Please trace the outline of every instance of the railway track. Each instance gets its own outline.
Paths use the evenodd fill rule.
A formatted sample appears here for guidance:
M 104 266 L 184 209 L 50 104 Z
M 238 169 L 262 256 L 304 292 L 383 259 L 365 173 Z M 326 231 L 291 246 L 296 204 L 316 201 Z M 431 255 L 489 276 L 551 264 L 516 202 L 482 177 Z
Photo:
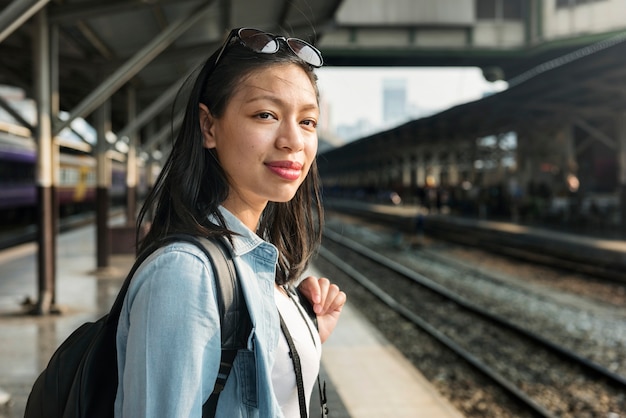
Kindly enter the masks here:
M 560 345 L 473 304 L 422 275 L 332 231 L 326 229 L 324 246 L 320 252 L 321 256 L 367 289 L 393 310 L 432 336 L 470 364 L 523 405 L 535 416 L 552 417 L 609 416 L 612 412 L 626 410 L 626 400 L 623 395 L 626 388 L 626 378 L 607 369 Z
M 505 230 L 494 230 L 479 227 L 470 223 L 464 224 L 462 219 L 453 220 L 435 217 L 428 218 L 424 225 L 426 234 L 438 239 L 483 249 L 512 258 L 563 270 L 573 272 L 592 275 L 596 277 L 622 284 L 626 283 L 626 262 L 621 255 L 606 251 L 601 248 L 581 247 L 575 242 L 571 243 L 546 241 L 543 237 L 524 234 L 511 233 Z M 335 212 L 349 214 L 374 222 L 394 228 L 399 231 L 415 231 L 414 216 L 401 215 L 393 212 L 378 212 L 370 209 L 366 206 L 361 207 L 339 206 L 329 205 L 328 213 Z
M 589 249 L 586 254 L 583 250 L 574 245 L 554 244 L 546 243 L 542 238 L 511 234 L 479 228 L 463 226 L 441 221 L 432 220 L 427 232 L 435 238 L 483 249 L 512 258 L 563 270 L 590 275 L 619 283 L 626 283 L 626 277 L 622 261 L 612 260 L 613 257 L 595 253 L 595 249 Z

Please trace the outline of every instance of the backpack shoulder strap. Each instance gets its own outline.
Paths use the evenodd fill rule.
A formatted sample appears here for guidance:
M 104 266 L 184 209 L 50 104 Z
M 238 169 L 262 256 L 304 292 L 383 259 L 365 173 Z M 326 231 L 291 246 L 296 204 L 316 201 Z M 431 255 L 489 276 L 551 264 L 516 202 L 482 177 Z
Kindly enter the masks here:
M 247 339 L 252 328 L 248 310 L 238 278 L 231 251 L 222 239 L 209 240 L 201 237 L 200 242 L 212 263 L 216 280 L 216 284 L 218 295 L 218 306 L 220 311 L 222 342 L 222 350 L 237 350 L 247 347 Z
M 210 261 L 216 281 L 216 296 L 220 318 L 221 332 L 221 342 L 222 350 L 237 350 L 247 347 L 247 339 L 252 328 L 248 310 L 238 278 L 231 250 L 222 238 L 208 238 L 186 234 L 172 234 L 158 244 L 159 247 L 171 242 L 178 242 L 182 241 L 192 243 L 202 250 Z
M 222 239 L 192 238 L 195 242 L 205 253 L 211 262 L 216 280 L 216 288 L 218 308 L 220 313 L 221 335 L 221 356 L 218 374 L 213 391 L 203 406 L 203 418 L 209 418 L 215 417 L 219 397 L 224 387 L 239 349 L 246 349 L 248 337 L 252 329 L 252 325 L 248 310 L 238 278 L 231 251 Z
M 231 252 L 223 239 L 198 237 L 187 234 L 173 234 L 155 243 L 140 253 L 125 280 L 106 320 L 118 322 L 122 306 L 131 281 L 136 271 L 149 255 L 159 248 L 173 242 L 188 242 L 194 244 L 204 252 L 210 261 L 216 281 L 216 297 L 220 316 L 222 352 L 219 371 L 213 392 L 203 406 L 203 417 L 214 417 L 218 399 L 220 394 L 223 389 L 235 359 L 238 349 L 247 347 L 247 339 L 251 331 L 252 326 L 248 311 L 238 278 Z
M 203 244 L 206 253 L 211 261 L 217 281 L 216 285 L 218 296 L 218 307 L 220 311 L 222 348 L 219 371 L 213 391 L 203 406 L 203 418 L 210 418 L 215 417 L 219 397 L 225 385 L 233 365 L 238 350 L 247 347 L 247 339 L 251 331 L 252 326 L 247 307 L 238 278 L 230 250 L 222 239 L 210 240 L 204 238 L 199 241 Z

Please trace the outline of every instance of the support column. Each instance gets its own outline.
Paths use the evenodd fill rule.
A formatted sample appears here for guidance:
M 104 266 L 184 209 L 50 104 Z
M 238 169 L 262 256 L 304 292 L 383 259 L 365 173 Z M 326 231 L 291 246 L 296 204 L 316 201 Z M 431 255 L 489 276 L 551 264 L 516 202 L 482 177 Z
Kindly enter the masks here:
M 446 170 L 446 185 L 449 189 L 454 186 L 458 183 L 457 178 L 458 180 L 458 168 L 456 164 L 456 158 L 455 151 L 458 146 L 452 145 L 447 153 L 444 169 Z
M 577 155 L 574 134 L 574 130 L 572 125 L 568 123 L 563 129 L 564 141 L 564 166 L 563 168 L 566 173 L 565 176 L 566 176 L 565 181 L 568 181 L 569 176 L 575 176 L 578 181 L 578 161 Z M 569 190 L 574 192 L 579 190 Z
M 97 269 L 103 269 L 109 267 L 110 244 L 108 226 L 109 196 L 111 181 L 111 166 L 110 161 L 106 154 L 107 153 L 108 145 L 106 138 L 106 133 L 110 131 L 110 101 L 106 100 L 96 112 L 97 143 L 96 150 L 96 180 L 97 184 L 96 197 L 97 260 Z
M 57 24 L 53 24 L 49 29 L 50 42 L 49 43 L 50 52 L 49 56 L 50 62 L 50 112 L 52 120 L 58 120 L 60 112 L 59 73 L 59 29 Z M 58 192 L 58 186 L 60 182 L 60 147 L 56 138 L 51 138 L 52 174 L 52 228 L 56 237 L 59 231 L 60 208 Z M 53 269 L 56 277 L 57 255 L 57 247 L 55 238 L 52 243 L 53 247 Z M 57 311 L 56 302 L 56 292 L 54 292 L 52 301 L 54 310 Z
M 616 139 L 618 143 L 618 162 L 619 166 L 618 169 L 618 188 L 620 207 L 620 220 L 622 230 L 626 229 L 626 112 L 618 114 L 616 118 Z
M 126 212 L 126 222 L 128 226 L 134 225 L 136 216 L 137 204 L 137 147 L 138 143 L 136 130 L 129 134 L 129 148 L 127 156 L 127 170 L 126 183 L 127 189 Z M 136 96 L 136 92 L 133 87 L 129 87 L 127 100 L 128 118 L 128 122 L 130 125 L 137 115 Z
M 402 182 L 402 186 L 405 192 L 411 190 L 411 182 L 412 184 L 411 175 L 412 172 L 411 167 L 411 159 L 410 155 L 406 155 L 401 158 Z
M 38 147 L 37 166 L 38 230 L 37 234 L 38 250 L 38 300 L 33 310 L 33 314 L 44 315 L 51 313 L 55 296 L 55 253 L 54 204 L 52 134 L 51 114 L 49 33 L 46 9 L 38 13 L 35 20 L 34 47 L 35 77 L 35 88 L 37 105 L 38 125 L 36 131 Z
M 144 147 L 143 150 L 148 152 L 148 158 L 144 169 L 146 192 L 149 193 L 153 190 L 157 177 L 156 173 L 160 170 L 159 162 L 153 157 L 154 150 L 150 149 L 146 150 Z M 156 125 L 154 121 L 153 121 L 145 125 L 145 137 L 150 138 L 157 133 Z M 154 214 L 151 207 L 147 215 L 147 219 L 151 220 Z
M 410 198 L 410 203 L 418 203 L 417 190 L 417 155 L 412 152 L 411 150 L 409 159 L 410 163 L 410 167 L 409 168 L 410 172 L 409 174 L 410 178 L 409 191 L 408 195 Z
M 426 180 L 426 163 L 423 149 L 420 149 L 417 153 L 417 178 L 416 182 L 419 187 L 424 187 Z
M 442 165 L 440 157 L 442 151 L 437 147 L 432 150 L 431 167 L 431 174 L 435 180 L 435 184 L 437 187 L 441 186 L 441 179 Z

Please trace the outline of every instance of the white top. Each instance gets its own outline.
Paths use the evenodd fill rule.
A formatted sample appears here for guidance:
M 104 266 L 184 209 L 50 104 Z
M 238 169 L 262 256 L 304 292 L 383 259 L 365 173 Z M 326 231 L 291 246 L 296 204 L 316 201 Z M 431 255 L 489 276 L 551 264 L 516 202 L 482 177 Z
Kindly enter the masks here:
M 276 304 L 293 340 L 301 362 L 307 409 L 307 416 L 309 416 L 311 392 L 316 384 L 320 366 L 321 354 L 321 343 L 318 331 L 306 312 L 297 300 L 288 296 L 276 287 L 275 292 Z M 283 413 L 286 418 L 299 418 L 300 414 L 295 372 L 285 336 L 281 333 L 276 351 L 275 360 L 271 375 L 274 391 Z M 312 333 L 315 342 L 311 337 Z

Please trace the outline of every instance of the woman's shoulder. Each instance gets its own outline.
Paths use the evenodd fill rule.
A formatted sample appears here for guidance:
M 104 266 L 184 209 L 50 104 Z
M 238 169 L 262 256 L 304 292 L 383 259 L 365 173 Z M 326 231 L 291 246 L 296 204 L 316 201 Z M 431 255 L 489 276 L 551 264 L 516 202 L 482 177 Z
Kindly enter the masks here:
M 162 261 L 165 259 L 169 262 L 180 262 L 186 264 L 191 263 L 198 266 L 203 265 L 208 266 L 210 261 L 204 251 L 200 247 L 199 245 L 186 241 L 180 240 L 167 243 L 159 247 L 145 259 L 147 260 L 141 265 L 148 265 L 155 262 Z
M 213 281 L 213 271 L 209 259 L 203 250 L 196 245 L 189 242 L 175 241 L 158 248 L 147 257 L 137 270 L 132 279 L 131 287 L 136 289 L 149 282 L 151 287 L 155 286 L 169 288 L 173 291 L 187 291 L 191 287 L 197 288 L 198 286 L 205 287 Z

